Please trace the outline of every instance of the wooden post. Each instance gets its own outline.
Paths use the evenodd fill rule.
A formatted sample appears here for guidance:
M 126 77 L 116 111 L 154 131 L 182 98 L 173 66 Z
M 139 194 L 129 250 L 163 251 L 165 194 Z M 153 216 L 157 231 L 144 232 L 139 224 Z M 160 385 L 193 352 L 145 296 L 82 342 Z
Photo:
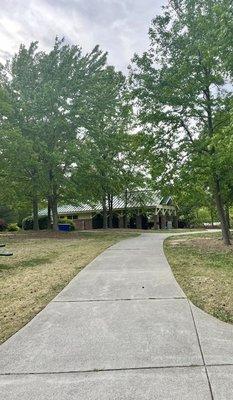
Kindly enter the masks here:
M 142 220 L 141 215 L 137 215 L 136 218 L 136 228 L 138 229 L 142 229 Z
M 178 219 L 177 215 L 174 215 L 173 218 L 173 228 L 176 229 L 178 228 Z
M 154 219 L 154 230 L 158 230 L 159 228 L 159 214 L 155 214 Z
M 166 229 L 166 215 L 163 215 L 162 213 L 161 218 L 161 229 Z
M 123 229 L 124 227 L 124 217 L 121 213 L 119 216 L 118 214 L 118 225 L 120 229 Z

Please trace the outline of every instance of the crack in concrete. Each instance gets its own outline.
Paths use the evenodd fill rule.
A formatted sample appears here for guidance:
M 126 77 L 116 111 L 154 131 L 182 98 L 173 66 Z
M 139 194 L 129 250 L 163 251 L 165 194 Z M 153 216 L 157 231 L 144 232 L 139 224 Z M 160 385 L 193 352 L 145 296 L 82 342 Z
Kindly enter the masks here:
M 193 322 L 195 331 L 196 333 L 197 338 L 199 347 L 203 362 L 207 379 L 211 396 L 211 399 L 214 400 L 213 392 L 209 376 L 207 368 L 205 361 L 204 354 L 202 348 L 200 339 L 196 323 L 193 312 L 191 306 L 190 301 L 188 301 L 189 306 L 191 315 L 192 317 Z

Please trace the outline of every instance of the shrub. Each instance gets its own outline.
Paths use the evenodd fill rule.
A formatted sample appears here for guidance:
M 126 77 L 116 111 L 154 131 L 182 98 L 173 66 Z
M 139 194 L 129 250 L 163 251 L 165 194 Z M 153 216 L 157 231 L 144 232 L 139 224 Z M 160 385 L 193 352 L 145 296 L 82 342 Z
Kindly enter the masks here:
M 24 218 L 22 222 L 22 228 L 25 230 L 32 230 L 33 228 L 33 220 L 32 216 L 30 216 L 25 218 Z M 42 230 L 47 229 L 48 227 L 48 217 L 46 216 L 39 216 L 39 229 Z
M 28 217 L 23 219 L 22 224 L 22 228 L 25 230 L 32 230 L 33 228 L 33 220 L 32 216 L 30 216 Z M 40 216 L 39 219 L 39 229 L 41 230 L 48 229 L 48 217 L 46 216 Z M 64 224 L 69 224 L 71 228 L 71 231 L 74 231 L 76 227 L 72 220 L 70 220 L 66 218 L 61 218 L 63 219 L 59 219 L 58 223 Z
M 19 231 L 20 228 L 19 227 L 17 224 L 18 223 L 12 223 L 7 226 L 8 231 L 13 232 Z
M 73 221 L 67 218 L 60 218 L 58 222 L 60 224 L 69 224 L 71 228 L 70 230 L 73 231 L 77 228 L 76 227 Z
M 7 227 L 7 225 L 4 219 L 0 219 L 0 231 L 5 231 Z
M 31 217 L 27 217 L 23 219 L 22 222 L 22 229 L 27 230 L 33 229 L 33 218 Z
M 39 229 L 43 230 L 48 229 L 48 217 L 47 215 L 45 216 L 40 216 L 39 219 Z

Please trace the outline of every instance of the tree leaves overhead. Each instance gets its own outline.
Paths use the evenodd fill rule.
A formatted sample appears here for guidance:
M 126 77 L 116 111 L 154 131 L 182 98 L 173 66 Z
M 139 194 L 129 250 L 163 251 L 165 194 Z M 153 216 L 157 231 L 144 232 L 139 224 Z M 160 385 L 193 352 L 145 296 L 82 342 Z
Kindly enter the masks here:
M 72 180 L 77 185 L 79 196 L 86 201 L 97 201 L 106 203 L 108 196 L 120 195 L 123 191 L 129 187 L 131 182 L 137 183 L 138 187 L 142 184 L 143 174 L 137 170 L 138 161 L 132 158 L 132 152 L 136 158 L 136 135 L 129 134 L 132 129 L 132 108 L 129 104 L 127 98 L 127 89 L 126 80 L 121 72 L 116 72 L 113 67 L 108 66 L 103 70 L 96 72 L 96 80 L 90 84 L 90 91 L 86 92 L 83 98 L 79 98 L 79 105 L 82 104 L 80 117 L 81 123 L 80 136 L 83 131 L 82 143 L 81 150 L 76 162 L 77 167 L 72 176 Z
M 112 196 L 126 195 L 129 190 L 144 187 L 149 184 L 155 190 L 160 190 L 163 195 L 172 195 L 179 201 L 193 208 L 215 202 L 221 223 L 225 243 L 229 243 L 229 232 L 226 213 L 233 201 L 232 175 L 233 171 L 232 123 L 233 117 L 232 81 L 233 77 L 232 51 L 233 47 L 233 5 L 231 0 L 171 0 L 153 20 L 149 31 L 150 49 L 141 55 L 136 55 L 130 68 L 129 80 L 107 63 L 107 54 L 97 46 L 85 55 L 80 46 L 67 44 L 64 39 L 56 38 L 52 50 L 48 52 L 40 51 L 38 43 L 34 42 L 27 48 L 22 44 L 17 54 L 0 70 L 0 149 L 2 173 L 0 179 L 3 186 L 10 180 L 12 188 L 6 191 L 4 195 L 13 204 L 13 193 L 17 193 L 21 203 L 32 202 L 34 216 L 38 216 L 38 205 L 47 203 L 53 215 L 54 229 L 57 229 L 57 204 L 64 202 L 102 202 L 104 213 L 112 214 Z
M 48 53 L 39 51 L 38 43 L 34 42 L 27 48 L 21 44 L 19 51 L 6 65 L 2 72 L 2 80 L 5 91 L 0 93 L 0 104 L 2 115 L 7 114 L 11 125 L 2 144 L 5 159 L 8 166 L 7 173 L 9 179 L 13 180 L 13 176 L 19 175 L 20 188 L 32 202 L 34 218 L 38 213 L 38 204 L 47 201 L 53 215 L 53 227 L 57 230 L 57 203 L 65 201 L 102 201 L 104 197 L 118 193 L 130 184 L 130 179 L 135 179 L 139 182 L 140 172 L 136 171 L 131 153 L 135 152 L 135 138 L 128 134 L 131 126 L 132 110 L 128 100 L 126 80 L 121 72 L 116 72 L 113 67 L 107 65 L 106 53 L 102 52 L 97 45 L 89 54 L 84 54 L 79 46 L 71 46 L 56 38 L 53 49 Z M 13 169 L 17 164 L 17 170 Z
M 168 180 L 174 184 L 183 177 L 185 187 L 186 183 L 186 178 L 193 179 L 192 175 L 182 172 L 191 168 L 195 174 L 199 174 L 199 181 L 215 196 L 223 231 L 225 242 L 229 242 L 229 231 L 226 226 L 226 219 L 224 215 L 224 193 L 227 185 L 222 165 L 227 165 L 226 157 L 221 160 L 219 147 L 223 144 L 228 148 L 228 144 L 224 139 L 219 141 L 219 136 L 226 136 L 225 127 L 229 118 L 232 94 L 232 81 L 230 81 L 231 65 L 227 52 L 233 45 L 229 35 L 226 46 L 224 41 L 226 33 L 230 34 L 232 27 L 232 2 L 225 0 L 171 0 L 168 6 L 163 7 L 163 13 L 154 19 L 149 31 L 150 43 L 150 50 L 141 56 L 136 55 L 131 70 L 131 77 L 132 93 L 139 116 L 139 122 L 143 127 L 145 132 L 150 132 L 154 142 L 152 146 L 153 152 L 149 154 L 152 174 L 155 180 L 164 186 L 168 184 Z M 223 19 L 226 23 L 224 28 L 222 23 Z M 191 184 L 190 190 L 196 190 Z M 164 166 L 161 174 L 161 165 Z
M 0 93 L 1 100 L 1 111 L 10 114 L 12 129 L 17 130 L 13 132 L 9 130 L 5 142 L 4 153 L 9 165 L 12 165 L 11 178 L 14 170 L 14 164 L 19 164 L 18 172 L 22 172 L 21 181 L 28 184 L 27 195 L 32 198 L 32 202 L 37 202 L 41 199 L 49 198 L 53 206 L 54 220 L 57 220 L 57 203 L 65 189 L 68 174 L 76 157 L 77 143 L 77 133 L 80 128 L 80 118 L 74 118 L 73 108 L 78 98 L 83 97 L 97 71 L 105 68 L 106 54 L 102 53 L 97 46 L 88 54 L 83 55 L 81 49 L 77 46 L 71 46 L 56 38 L 53 49 L 48 53 L 39 51 L 37 42 L 32 43 L 28 48 L 21 44 L 19 51 L 6 65 L 2 72 L 2 81 L 10 103 L 2 100 L 7 96 Z M 19 160 L 13 162 L 17 152 Z M 82 110 L 76 110 L 81 116 Z M 25 187 L 22 182 L 21 187 Z

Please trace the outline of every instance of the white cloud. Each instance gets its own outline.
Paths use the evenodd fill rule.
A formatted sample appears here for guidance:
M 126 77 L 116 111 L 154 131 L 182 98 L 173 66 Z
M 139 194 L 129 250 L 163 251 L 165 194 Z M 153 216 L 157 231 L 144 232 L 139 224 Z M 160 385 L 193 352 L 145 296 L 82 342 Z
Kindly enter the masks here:
M 32 41 L 36 40 L 40 42 L 40 47 L 47 50 L 52 46 L 55 36 L 65 37 L 67 41 L 77 44 L 83 47 L 84 51 L 90 51 L 97 43 L 105 51 L 109 51 L 109 63 L 115 64 L 117 68 L 125 70 L 135 52 L 140 52 L 144 51 L 148 43 L 148 38 L 147 34 L 150 22 L 154 16 L 160 12 L 160 7 L 166 0 L 43 0 L 8 0 L 7 2 L 0 0 L 1 11 L 0 20 L 0 34 L 1 38 L 0 51 L 0 59 L 4 60 L 17 51 L 20 44 L 23 43 L 27 45 Z

